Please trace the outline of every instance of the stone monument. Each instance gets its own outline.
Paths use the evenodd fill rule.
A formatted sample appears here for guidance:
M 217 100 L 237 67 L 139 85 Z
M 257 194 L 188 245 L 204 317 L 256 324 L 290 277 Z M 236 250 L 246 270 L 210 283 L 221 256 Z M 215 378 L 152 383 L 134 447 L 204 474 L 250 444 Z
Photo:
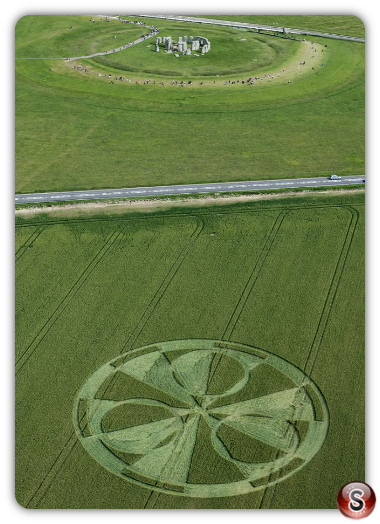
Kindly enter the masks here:
M 165 37 L 156 37 L 155 52 L 159 52 L 161 46 L 163 45 L 166 53 L 171 53 L 174 51 L 180 53 L 184 56 L 191 56 L 192 51 L 200 51 L 203 56 L 211 50 L 211 44 L 209 40 L 205 37 L 199 36 L 189 36 L 185 35 L 184 37 L 180 36 L 177 42 L 173 41 L 172 37 L 169 36 Z

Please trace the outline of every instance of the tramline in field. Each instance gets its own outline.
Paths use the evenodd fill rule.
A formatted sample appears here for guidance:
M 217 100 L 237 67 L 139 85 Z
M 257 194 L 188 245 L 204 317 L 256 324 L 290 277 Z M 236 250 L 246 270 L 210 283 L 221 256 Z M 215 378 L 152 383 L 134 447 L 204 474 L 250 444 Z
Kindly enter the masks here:
M 312 197 L 283 202 L 144 214 L 105 215 L 67 220 L 58 219 L 19 220 L 17 228 L 16 299 L 17 319 L 17 499 L 28 507 L 200 507 L 284 507 L 298 502 L 305 474 L 311 484 L 319 483 L 321 470 L 330 472 L 322 490 L 308 493 L 307 507 L 335 507 L 335 489 L 348 475 L 362 479 L 364 463 L 342 460 L 339 451 L 353 417 L 340 409 L 349 389 L 355 404 L 350 409 L 358 413 L 349 446 L 356 455 L 364 441 L 362 420 L 364 395 L 361 367 L 351 365 L 360 350 L 364 325 L 362 310 L 363 296 L 352 304 L 351 295 L 363 289 L 361 273 L 364 217 L 361 196 L 343 197 Z M 34 476 L 27 474 L 33 460 Z
M 364 96 L 365 66 L 364 25 L 352 16 L 221 16 L 189 17 L 150 15 L 23 16 L 16 24 L 16 299 L 16 500 L 24 508 L 319 509 L 336 508 L 336 497 L 343 485 L 353 480 L 364 481 L 364 289 Z

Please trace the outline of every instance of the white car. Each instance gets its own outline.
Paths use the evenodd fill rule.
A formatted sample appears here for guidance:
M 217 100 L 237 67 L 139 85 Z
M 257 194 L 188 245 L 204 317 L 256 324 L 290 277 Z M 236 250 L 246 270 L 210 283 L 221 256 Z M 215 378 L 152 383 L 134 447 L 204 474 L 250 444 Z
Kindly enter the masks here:
M 330 180 L 337 181 L 341 180 L 341 177 L 337 175 L 331 175 L 329 178 Z

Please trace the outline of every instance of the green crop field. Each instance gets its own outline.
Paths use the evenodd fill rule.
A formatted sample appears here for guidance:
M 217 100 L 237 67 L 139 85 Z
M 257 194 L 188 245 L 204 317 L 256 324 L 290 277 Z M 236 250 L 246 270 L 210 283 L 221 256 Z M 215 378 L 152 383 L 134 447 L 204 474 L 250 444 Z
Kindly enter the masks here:
M 230 28 L 143 18 L 143 22 L 158 26 L 160 36 L 203 35 L 209 38 L 213 46 L 206 56 L 190 57 L 154 52 L 154 38 L 114 54 L 71 62 L 62 59 L 111 49 L 134 40 L 148 29 L 114 20 L 108 23 L 95 16 L 92 23 L 89 16 L 33 16 L 21 17 L 16 27 L 16 192 L 86 189 L 315 176 L 364 174 L 364 131 L 365 47 L 362 43 L 307 37 L 305 42 L 262 35 Z M 361 36 L 361 21 L 355 17 L 300 17 L 268 19 L 307 29 L 327 30 Z M 258 77 L 253 86 L 241 81 Z
M 246 203 L 134 211 L 79 214 L 62 212 L 16 216 L 16 497 L 20 505 L 30 508 L 335 508 L 338 489 L 349 480 L 364 480 L 364 199 L 361 193 L 348 195 L 314 195 Z
M 353 479 L 365 481 L 364 411 L 364 193 L 358 189 L 351 191 L 250 196 L 192 201 L 143 201 L 125 205 L 97 204 L 49 209 L 19 209 L 15 214 L 16 434 L 15 439 L 16 499 L 23 508 L 336 508 L 336 495 L 342 485 Z M 260 34 L 246 29 L 126 16 L 133 24 L 96 15 L 27 15 L 18 20 L 15 30 L 15 96 L 16 193 L 23 193 L 196 183 L 365 174 L 365 43 L 312 37 Z M 224 19 L 364 37 L 364 23 L 355 16 L 219 15 Z M 204 36 L 212 43 L 208 54 L 155 51 L 155 37 L 138 40 L 156 27 L 160 37 Z

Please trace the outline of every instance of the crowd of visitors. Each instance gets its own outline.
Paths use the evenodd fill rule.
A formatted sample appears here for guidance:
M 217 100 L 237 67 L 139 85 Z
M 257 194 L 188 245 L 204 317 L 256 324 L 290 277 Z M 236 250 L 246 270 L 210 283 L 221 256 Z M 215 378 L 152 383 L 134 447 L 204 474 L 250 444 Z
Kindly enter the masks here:
M 262 77 L 258 76 L 233 80 L 231 79 L 220 81 L 215 80 L 207 82 L 203 80 L 197 82 L 190 80 L 187 81 L 171 80 L 170 85 L 183 87 L 196 85 L 213 85 L 222 83 L 225 85 L 252 85 L 264 81 L 272 82 L 275 76 L 271 74 L 264 74 Z M 125 44 L 118 48 L 103 52 L 98 55 L 103 55 L 113 53 L 128 48 L 149 38 L 155 35 L 159 32 L 158 28 L 153 25 L 149 26 L 140 21 L 133 21 L 117 17 L 112 17 L 119 20 L 124 24 L 131 24 L 145 27 L 150 29 L 150 33 L 142 35 L 135 41 Z M 115 75 L 98 73 L 98 77 L 108 79 L 111 85 L 121 82 L 133 83 L 137 85 L 156 85 L 156 80 L 149 79 L 132 81 L 131 79 Z M 89 68 L 84 68 L 80 65 L 72 66 L 79 71 L 87 73 Z M 314 53 L 318 52 L 314 41 L 311 48 Z M 277 73 L 277 79 L 285 74 L 285 68 L 281 72 Z M 165 81 L 157 81 L 158 84 L 164 87 Z M 111 21 L 111 17 L 105 17 L 107 23 Z M 307 64 L 305 60 L 298 65 L 303 66 Z M 89 21 L 94 24 L 96 22 L 92 17 Z M 291 84 L 291 80 L 287 80 L 287 84 Z M 324 62 L 320 67 L 325 67 Z

